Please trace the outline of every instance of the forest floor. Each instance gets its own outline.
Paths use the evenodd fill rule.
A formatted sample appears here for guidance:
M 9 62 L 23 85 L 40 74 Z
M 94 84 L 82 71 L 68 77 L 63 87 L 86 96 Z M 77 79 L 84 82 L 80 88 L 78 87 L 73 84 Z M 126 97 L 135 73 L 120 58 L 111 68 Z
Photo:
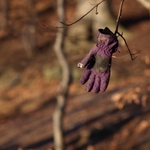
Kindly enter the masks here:
M 93 42 L 86 41 L 82 41 L 78 43 L 74 42 L 73 48 L 66 51 L 67 57 L 73 71 L 73 81 L 69 89 L 69 94 L 65 111 L 64 122 L 64 134 L 66 150 L 150 150 L 150 59 L 150 23 L 148 11 L 141 6 L 136 4 L 137 10 L 133 9 L 135 5 L 133 1 L 126 0 L 131 3 L 130 10 L 129 5 L 125 5 L 124 16 L 122 21 L 130 32 L 135 36 L 127 40 L 128 44 L 133 52 L 141 51 L 137 55 L 136 59 L 132 62 L 129 56 L 125 56 L 127 53 L 125 46 L 120 46 L 121 53 L 115 54 L 118 58 L 113 58 L 112 71 L 109 87 L 105 93 L 94 94 L 84 91 L 84 86 L 80 85 L 79 80 L 83 70 L 76 68 L 76 64 L 83 58 L 86 52 L 90 49 Z M 57 19 L 54 4 L 48 0 L 44 0 L 43 2 L 37 1 L 36 9 L 38 10 L 38 20 L 36 33 L 37 41 L 37 49 L 30 56 L 23 46 L 22 39 L 22 27 L 27 19 L 21 19 L 26 17 L 23 10 L 24 6 L 23 1 L 18 1 L 11 2 L 11 12 L 9 15 L 8 28 L 0 30 L 0 43 L 1 47 L 0 54 L 0 150 L 50 150 L 54 149 L 53 140 L 52 117 L 56 104 L 55 95 L 58 91 L 61 78 L 61 72 L 55 53 L 54 55 L 53 46 L 56 30 L 51 29 L 49 25 L 56 25 Z M 67 18 L 71 17 L 74 12 L 74 3 L 70 2 L 67 8 Z M 114 7 L 114 15 L 116 11 L 118 5 Z M 16 11 L 15 7 L 21 8 Z

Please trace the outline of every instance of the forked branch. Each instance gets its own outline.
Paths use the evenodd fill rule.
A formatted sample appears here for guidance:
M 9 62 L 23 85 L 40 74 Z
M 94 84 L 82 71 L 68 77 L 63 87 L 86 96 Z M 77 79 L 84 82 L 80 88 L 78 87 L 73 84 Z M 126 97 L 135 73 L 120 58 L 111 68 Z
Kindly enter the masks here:
M 131 58 L 131 60 L 133 60 L 137 58 L 135 55 L 139 53 L 141 51 L 135 52 L 137 53 L 132 54 L 130 49 L 127 43 L 125 38 L 124 38 L 122 34 L 120 34 L 117 30 L 117 33 L 124 41 L 128 51 Z
M 120 4 L 118 15 L 116 22 L 117 23 L 116 26 L 115 32 L 114 33 L 116 37 L 117 35 L 117 34 L 123 39 L 128 51 L 131 58 L 131 60 L 133 60 L 137 58 L 137 57 L 133 55 L 135 55 L 140 52 L 139 50 L 137 53 L 133 54 L 132 54 L 130 49 L 127 43 L 125 37 L 124 39 L 123 34 L 120 34 L 118 30 L 121 16 L 122 12 L 122 11 L 124 0 L 122 0 Z

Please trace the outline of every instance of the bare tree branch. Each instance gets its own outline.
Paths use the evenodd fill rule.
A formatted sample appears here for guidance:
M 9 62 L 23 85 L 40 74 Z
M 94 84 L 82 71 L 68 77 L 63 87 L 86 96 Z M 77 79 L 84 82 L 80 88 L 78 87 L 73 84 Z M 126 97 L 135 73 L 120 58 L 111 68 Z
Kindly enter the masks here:
M 124 0 L 122 0 L 120 4 L 120 6 L 117 19 L 116 22 L 117 22 L 116 27 L 114 34 L 117 35 L 118 34 L 124 41 L 128 51 L 131 58 L 131 60 L 133 60 L 137 58 L 136 55 L 134 58 L 134 55 L 140 52 L 140 51 L 134 54 L 132 54 L 130 49 L 127 43 L 125 37 L 124 39 L 123 34 L 120 34 L 118 30 L 119 25 L 122 12 L 122 11 Z
M 117 25 L 116 23 L 115 36 L 118 32 L 118 29 L 119 25 L 122 12 L 122 8 L 123 6 L 124 0 L 122 0 L 120 4 L 120 6 L 117 19 L 116 21 Z
M 137 58 L 137 57 L 133 55 L 135 55 L 139 53 L 140 53 L 140 51 L 136 52 L 137 53 L 132 54 L 130 49 L 127 43 L 125 37 L 124 39 L 123 35 L 118 32 L 117 33 L 124 41 L 128 51 L 131 58 L 131 60 L 133 60 Z
M 96 8 L 96 14 L 98 14 L 97 9 L 100 4 L 106 0 L 103 0 L 97 4 L 93 7 L 85 14 L 75 21 L 71 23 L 68 23 L 68 24 L 62 21 L 60 21 L 63 25 L 68 26 L 74 25 L 75 24 L 81 20 L 91 12 Z M 59 28 L 59 27 L 58 26 L 58 28 Z

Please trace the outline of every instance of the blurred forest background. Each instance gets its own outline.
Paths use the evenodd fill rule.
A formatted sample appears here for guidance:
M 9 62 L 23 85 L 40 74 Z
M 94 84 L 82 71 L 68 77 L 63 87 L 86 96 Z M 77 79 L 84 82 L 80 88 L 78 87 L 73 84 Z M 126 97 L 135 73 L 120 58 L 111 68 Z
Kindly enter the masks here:
M 133 62 L 127 53 L 126 46 L 120 42 L 119 53 L 113 54 L 118 58 L 113 58 L 112 68 L 112 72 L 109 86 L 106 92 L 97 94 L 84 92 L 84 86 L 80 85 L 79 80 L 83 71 L 77 68 L 77 63 L 81 60 L 94 44 L 95 42 L 91 33 L 88 33 L 88 38 L 82 37 L 76 37 L 72 31 L 78 31 L 83 20 L 67 29 L 67 33 L 65 37 L 65 52 L 72 71 L 73 80 L 69 88 L 69 94 L 67 99 L 67 103 L 65 111 L 64 124 L 64 134 L 66 150 L 144 150 L 148 150 L 150 147 L 150 63 L 150 20 L 149 11 L 139 3 L 137 1 L 125 0 L 121 21 L 121 25 L 125 28 L 130 35 L 127 39 L 128 44 L 133 52 L 141 51 L 137 55 L 137 57 Z M 59 88 L 61 79 L 62 71 L 59 64 L 53 47 L 55 40 L 57 29 L 57 24 L 58 18 L 56 10 L 56 1 L 52 0 L 0 0 L 0 150 L 54 150 L 52 124 L 52 117 L 56 104 L 56 100 L 55 96 Z M 76 20 L 76 12 L 77 0 L 67 1 L 65 6 L 66 22 L 72 22 Z M 109 0 L 112 16 L 117 17 L 120 0 Z M 92 3 L 86 2 L 92 7 Z M 106 26 L 99 26 L 100 29 Z

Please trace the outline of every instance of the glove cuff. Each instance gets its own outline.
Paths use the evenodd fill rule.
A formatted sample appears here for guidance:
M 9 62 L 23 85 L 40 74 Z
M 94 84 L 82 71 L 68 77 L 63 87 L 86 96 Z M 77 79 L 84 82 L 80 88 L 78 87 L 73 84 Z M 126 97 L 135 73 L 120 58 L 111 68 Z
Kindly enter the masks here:
M 98 29 L 97 33 L 97 37 L 98 41 L 97 46 L 99 48 L 99 52 L 105 57 L 110 58 L 115 51 L 116 53 L 118 46 L 118 42 L 117 38 L 113 32 L 106 27 L 105 29 Z

